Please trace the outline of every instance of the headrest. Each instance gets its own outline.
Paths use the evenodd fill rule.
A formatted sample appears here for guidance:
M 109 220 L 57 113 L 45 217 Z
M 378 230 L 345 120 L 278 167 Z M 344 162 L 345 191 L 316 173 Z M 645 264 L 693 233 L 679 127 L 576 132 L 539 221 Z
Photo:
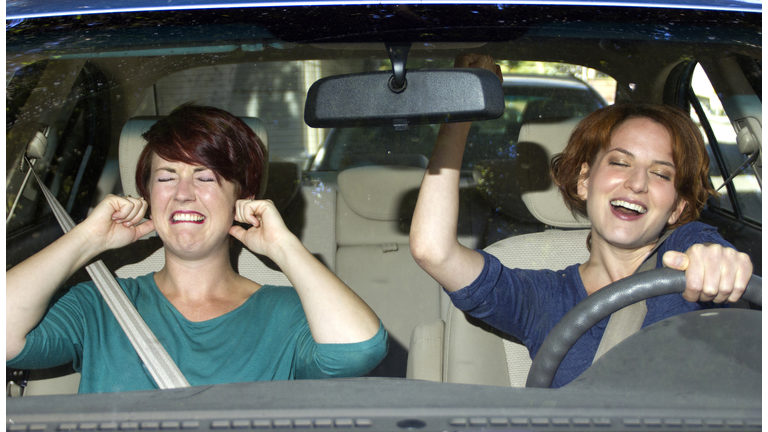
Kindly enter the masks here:
M 587 228 L 591 226 L 589 220 L 580 216 L 576 216 L 567 208 L 560 192 L 550 178 L 547 188 L 542 187 L 541 173 L 533 172 L 529 169 L 530 176 L 520 176 L 519 180 L 522 199 L 530 213 L 539 221 L 548 225 L 561 228 Z M 575 117 L 566 119 L 552 119 L 530 120 L 524 123 L 520 132 L 517 145 L 521 147 L 535 146 L 539 148 L 533 153 L 542 152 L 545 154 L 536 156 L 536 159 L 546 157 L 546 161 L 550 161 L 553 155 L 563 151 L 574 128 L 581 121 L 583 117 Z M 549 177 L 549 162 L 543 172 Z
M 119 163 L 123 192 L 127 196 L 139 197 L 139 194 L 135 182 L 135 173 L 139 157 L 147 142 L 141 136 L 155 123 L 164 116 L 130 118 L 123 127 L 119 141 Z M 264 144 L 264 169 L 258 197 L 262 197 L 266 189 L 268 177 L 268 138 L 266 129 L 258 118 L 248 117 L 240 117 L 256 134 Z
M 426 170 L 422 168 L 403 166 L 367 166 L 347 169 L 341 172 L 337 179 L 339 191 L 347 204 L 355 213 L 368 219 L 383 221 L 394 221 L 411 218 L 414 211 L 419 189 Z
M 516 221 L 530 223 L 539 223 L 527 208 L 522 199 L 522 193 L 537 190 L 541 191 L 549 188 L 552 182 L 549 172 L 549 160 L 542 146 L 532 143 L 519 143 L 514 146 L 515 152 L 512 159 L 493 159 L 477 161 L 472 173 L 479 192 L 493 208 Z
M 269 199 L 273 201 L 278 210 L 282 210 L 296 195 L 301 188 L 302 178 L 302 174 L 301 169 L 297 163 L 289 162 L 269 162 L 269 177 L 267 183 L 267 187 L 263 197 L 265 199 Z

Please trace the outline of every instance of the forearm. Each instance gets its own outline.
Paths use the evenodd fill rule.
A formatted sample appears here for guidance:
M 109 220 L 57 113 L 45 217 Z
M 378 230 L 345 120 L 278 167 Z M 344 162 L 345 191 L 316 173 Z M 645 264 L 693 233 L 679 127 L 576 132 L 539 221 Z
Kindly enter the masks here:
M 462 157 L 467 136 L 471 123 L 442 124 L 436 143 L 434 151 L 422 183 L 411 227 L 410 238 L 411 252 L 419 265 L 449 291 L 455 291 L 471 283 L 481 270 L 484 261 L 478 253 L 463 246 L 458 242 L 457 231 L 459 208 L 459 186 Z
M 6 359 L 13 358 L 23 349 L 27 335 L 41 320 L 51 299 L 59 287 L 78 269 L 85 265 L 100 252 L 97 247 L 88 242 L 77 227 L 41 251 L 6 272 Z
M 313 338 L 317 343 L 355 343 L 368 340 L 378 333 L 380 324 L 379 319 L 366 303 L 307 250 L 296 237 L 290 237 L 274 254 L 273 259 L 288 278 L 298 293 L 308 321 Z

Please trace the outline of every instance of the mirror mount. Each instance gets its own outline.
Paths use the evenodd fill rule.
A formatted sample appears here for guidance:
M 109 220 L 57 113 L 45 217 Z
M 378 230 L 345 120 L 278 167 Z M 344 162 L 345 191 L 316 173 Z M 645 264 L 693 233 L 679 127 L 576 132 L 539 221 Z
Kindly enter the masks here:
M 405 90 L 407 84 L 406 81 L 406 70 L 405 68 L 409 51 L 411 47 L 411 43 L 403 44 L 386 43 L 385 46 L 388 52 L 392 64 L 393 76 L 389 83 L 389 89 L 396 93 L 399 93 Z

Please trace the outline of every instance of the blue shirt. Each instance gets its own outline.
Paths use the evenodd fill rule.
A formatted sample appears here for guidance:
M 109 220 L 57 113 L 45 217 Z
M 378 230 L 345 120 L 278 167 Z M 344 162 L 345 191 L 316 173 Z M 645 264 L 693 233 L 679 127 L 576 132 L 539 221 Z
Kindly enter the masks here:
M 349 344 L 318 344 L 313 339 L 298 295 L 293 287 L 263 286 L 238 308 L 214 319 L 198 322 L 189 321 L 168 301 L 155 284 L 153 273 L 133 279 L 118 279 L 119 284 L 191 385 L 196 385 L 265 380 L 309 379 L 360 376 L 374 368 L 383 358 L 387 351 L 387 334 L 382 325 L 377 333 L 371 340 Z M 92 281 L 74 286 L 50 307 L 39 325 L 29 333 L 23 351 L 6 365 L 23 369 L 47 368 L 72 361 L 75 370 L 81 372 L 80 393 L 153 389 L 157 386 Z
M 553 327 L 579 302 L 588 296 L 581 279 L 577 263 L 560 271 L 512 269 L 503 266 L 497 258 L 483 251 L 478 251 L 485 257 L 485 265 L 480 275 L 469 286 L 448 295 L 456 307 L 500 330 L 519 339 L 528 348 L 531 358 L 535 357 L 544 340 Z M 552 388 L 564 386 L 577 377 L 591 365 L 609 318 L 607 317 L 593 327 L 577 341 L 563 360 L 554 377 Z M 712 243 L 733 247 L 718 234 L 715 228 L 699 222 L 692 222 L 677 228 L 658 249 L 656 268 L 662 267 L 662 256 L 669 250 L 684 252 L 691 246 L 698 243 Z M 681 294 L 671 294 L 646 299 L 647 313 L 642 327 L 645 327 L 666 318 L 686 312 L 701 309 L 705 304 L 686 301 Z

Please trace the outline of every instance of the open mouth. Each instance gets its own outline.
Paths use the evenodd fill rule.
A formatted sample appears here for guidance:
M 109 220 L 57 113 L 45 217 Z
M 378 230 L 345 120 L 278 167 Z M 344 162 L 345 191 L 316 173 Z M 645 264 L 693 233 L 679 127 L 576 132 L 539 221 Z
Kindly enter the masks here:
M 616 211 L 623 214 L 632 215 L 637 215 L 646 213 L 647 209 L 643 206 L 638 204 L 631 203 L 621 200 L 612 200 L 610 203 Z
M 176 212 L 178 213 L 172 213 L 171 220 L 172 223 L 197 223 L 199 224 L 204 222 L 205 218 L 206 217 L 201 214 L 195 212 L 189 213 Z

